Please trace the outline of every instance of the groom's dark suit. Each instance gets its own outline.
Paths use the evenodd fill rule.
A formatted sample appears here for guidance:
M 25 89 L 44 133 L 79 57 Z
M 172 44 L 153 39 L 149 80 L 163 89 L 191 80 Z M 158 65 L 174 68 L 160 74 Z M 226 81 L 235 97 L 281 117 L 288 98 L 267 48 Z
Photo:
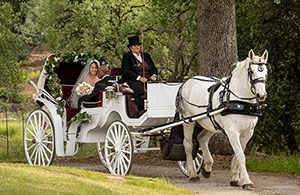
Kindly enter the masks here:
M 82 102 L 97 102 L 98 100 L 99 92 L 104 89 L 108 86 L 110 86 L 114 83 L 108 81 L 111 80 L 111 76 L 110 78 L 108 75 L 96 83 L 95 82 L 95 86 L 91 94 L 83 96 L 78 100 L 78 108 L 81 109 L 81 106 Z M 97 105 L 97 103 L 93 104 L 87 104 L 83 103 L 84 107 L 96 107 Z

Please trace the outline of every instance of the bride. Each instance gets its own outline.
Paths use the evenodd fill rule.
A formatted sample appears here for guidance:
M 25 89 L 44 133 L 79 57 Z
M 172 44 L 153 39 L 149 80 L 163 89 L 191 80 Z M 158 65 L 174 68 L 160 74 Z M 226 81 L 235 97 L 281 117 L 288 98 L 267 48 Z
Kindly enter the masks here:
M 85 66 L 77 80 L 72 89 L 71 94 L 67 101 L 68 106 L 72 108 L 77 108 L 78 104 L 78 99 L 81 97 L 77 94 L 76 90 L 77 86 L 82 83 L 85 82 L 89 84 L 90 86 L 94 87 L 95 83 L 99 81 L 100 80 L 97 75 L 97 72 L 100 65 L 99 61 L 98 61 L 94 59 L 93 60 L 89 60 Z

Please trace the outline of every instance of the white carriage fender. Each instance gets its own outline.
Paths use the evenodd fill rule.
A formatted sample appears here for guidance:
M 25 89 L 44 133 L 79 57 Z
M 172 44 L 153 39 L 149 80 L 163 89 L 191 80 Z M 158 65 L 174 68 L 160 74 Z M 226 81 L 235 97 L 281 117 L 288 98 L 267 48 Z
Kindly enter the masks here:
M 42 102 L 47 109 L 47 111 L 46 111 L 50 116 L 53 121 L 55 138 L 55 147 L 56 155 L 59 156 L 65 156 L 64 147 L 64 142 L 63 137 L 64 139 L 64 133 L 62 127 L 62 121 L 61 117 L 56 111 L 57 109 L 55 105 L 47 100 L 42 98 L 37 98 L 37 102 L 38 101 Z
M 76 121 L 72 122 L 70 126 L 67 135 L 68 133 L 68 140 L 66 146 L 66 154 L 64 155 L 68 156 L 72 156 L 76 154 L 75 147 L 76 140 L 77 134 L 77 129 L 81 122 L 79 121 Z

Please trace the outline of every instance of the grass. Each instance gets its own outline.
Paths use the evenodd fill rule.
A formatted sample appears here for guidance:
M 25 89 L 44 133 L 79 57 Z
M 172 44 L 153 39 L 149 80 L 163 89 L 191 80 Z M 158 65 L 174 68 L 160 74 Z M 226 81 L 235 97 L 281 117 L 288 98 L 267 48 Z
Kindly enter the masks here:
M 125 176 L 127 177 L 106 175 L 102 173 L 63 167 L 46 167 L 32 166 L 21 164 L 14 164 L 0 163 L 0 194 L 192 194 L 190 191 L 173 186 L 164 179 L 150 178 L 143 178 L 131 176 Z
M 300 176 L 300 154 L 296 154 L 290 155 L 281 154 L 277 156 L 267 156 L 263 158 L 256 158 L 254 157 L 247 160 L 247 169 L 253 171 L 273 172 L 284 173 L 292 174 Z

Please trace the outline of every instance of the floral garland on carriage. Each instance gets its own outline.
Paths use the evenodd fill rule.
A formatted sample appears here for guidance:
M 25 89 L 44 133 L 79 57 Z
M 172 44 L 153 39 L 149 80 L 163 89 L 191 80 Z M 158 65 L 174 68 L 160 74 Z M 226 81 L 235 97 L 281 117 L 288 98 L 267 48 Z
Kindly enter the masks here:
M 45 64 L 45 70 L 47 74 L 47 77 L 48 81 L 47 86 L 50 90 L 50 94 L 54 97 L 57 104 L 57 113 L 61 116 L 63 115 L 64 111 L 65 102 L 63 99 L 63 92 L 62 87 L 60 83 L 60 79 L 58 77 L 57 73 L 55 73 L 55 69 L 59 67 L 61 63 L 79 62 L 80 63 L 84 66 L 90 58 L 91 59 L 95 59 L 99 61 L 106 60 L 105 56 L 104 56 L 99 53 L 87 52 L 89 53 L 68 52 L 64 52 L 66 53 L 55 53 L 55 54 L 48 57 L 48 59 Z

